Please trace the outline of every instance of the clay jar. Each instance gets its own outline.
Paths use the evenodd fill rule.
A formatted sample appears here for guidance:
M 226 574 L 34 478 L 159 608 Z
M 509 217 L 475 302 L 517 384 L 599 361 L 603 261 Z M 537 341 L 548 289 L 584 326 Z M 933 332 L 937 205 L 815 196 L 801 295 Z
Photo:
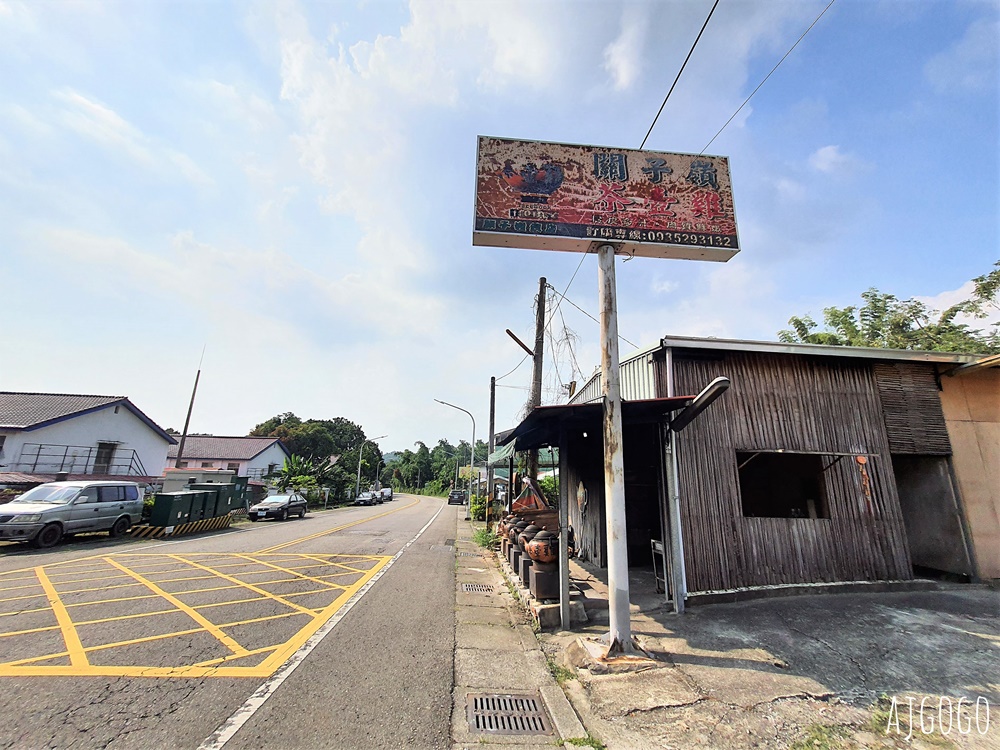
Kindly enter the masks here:
M 511 524 L 508 531 L 508 538 L 511 544 L 516 546 L 518 543 L 518 535 L 529 525 L 527 521 L 522 520 Z
M 541 529 L 533 524 L 531 524 L 524 528 L 519 534 L 517 538 L 517 543 L 523 553 L 526 549 L 526 545 Z
M 525 551 L 534 562 L 542 564 L 555 563 L 558 559 L 558 536 L 552 532 L 547 530 L 542 530 L 536 534 L 526 545 Z

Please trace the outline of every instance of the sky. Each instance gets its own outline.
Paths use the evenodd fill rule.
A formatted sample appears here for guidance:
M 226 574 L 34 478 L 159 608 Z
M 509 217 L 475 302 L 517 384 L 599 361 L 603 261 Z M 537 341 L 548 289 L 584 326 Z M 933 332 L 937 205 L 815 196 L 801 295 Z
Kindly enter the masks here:
M 477 439 L 488 431 L 490 376 L 498 377 L 496 428 L 516 425 L 528 396 L 531 366 L 505 329 L 531 344 L 540 276 L 569 299 L 552 318 L 542 402 L 565 401 L 564 384 L 589 378 L 599 361 L 598 291 L 595 255 L 472 246 L 477 135 L 638 149 L 712 5 L 711 0 L 610 1 L 375 0 L 311 2 L 0 2 L 0 267 L 5 315 L 0 328 L 0 390 L 127 396 L 162 427 L 182 428 L 198 363 L 202 370 L 190 431 L 240 436 L 273 415 L 290 411 L 305 419 L 349 418 L 388 450 L 471 438 L 470 417 L 433 400 L 447 401 L 473 413 Z M 726 263 L 640 258 L 616 260 L 622 357 L 669 334 L 773 340 L 791 317 L 855 303 L 867 287 L 946 306 L 1000 258 L 1000 3 L 963 0 L 838 0 L 716 139 L 711 139 L 821 12 L 828 0 L 722 0 L 645 145 L 650 150 L 725 155 L 730 162 L 742 252 Z

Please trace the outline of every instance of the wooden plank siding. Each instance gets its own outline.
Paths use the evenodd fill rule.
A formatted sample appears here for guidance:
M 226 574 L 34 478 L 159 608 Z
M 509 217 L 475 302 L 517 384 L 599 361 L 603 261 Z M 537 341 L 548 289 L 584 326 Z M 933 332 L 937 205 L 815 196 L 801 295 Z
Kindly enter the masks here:
M 889 450 L 889 443 L 872 366 L 863 360 L 741 352 L 698 353 L 673 350 L 676 393 L 696 393 L 716 376 L 727 375 L 733 382 L 728 392 L 679 435 L 679 462 L 686 565 L 689 591 L 723 590 L 751 586 L 832 581 L 911 579 L 912 571 Z M 829 518 L 813 519 L 743 517 L 736 452 L 775 451 L 866 454 L 864 468 L 851 456 L 824 460 L 823 480 Z M 659 395 L 665 395 L 665 363 L 657 360 Z

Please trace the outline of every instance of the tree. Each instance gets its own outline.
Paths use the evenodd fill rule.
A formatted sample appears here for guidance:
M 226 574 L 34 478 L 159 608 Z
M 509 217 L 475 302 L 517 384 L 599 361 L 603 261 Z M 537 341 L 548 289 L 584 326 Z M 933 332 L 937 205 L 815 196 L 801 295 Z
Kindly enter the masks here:
M 856 346 L 901 349 L 973 353 L 1000 353 L 1000 323 L 991 324 L 992 331 L 984 332 L 956 320 L 962 315 L 980 319 L 987 317 L 992 310 L 1000 310 L 1000 260 L 992 271 L 974 279 L 972 296 L 940 312 L 915 299 L 900 300 L 873 287 L 860 295 L 866 304 L 861 306 L 829 307 L 824 310 L 824 330 L 815 330 L 818 324 L 809 316 L 793 316 L 789 321 L 791 329 L 778 332 L 779 341 L 790 343 L 809 343 L 839 346 Z

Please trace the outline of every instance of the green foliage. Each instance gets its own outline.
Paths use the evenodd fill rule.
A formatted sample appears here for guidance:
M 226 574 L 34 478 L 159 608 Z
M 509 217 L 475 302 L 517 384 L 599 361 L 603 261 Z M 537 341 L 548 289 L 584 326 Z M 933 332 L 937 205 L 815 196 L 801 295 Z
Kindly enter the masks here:
M 788 750 L 836 750 L 842 747 L 842 741 L 849 737 L 849 732 L 845 727 L 814 724 L 808 727 L 806 736 L 790 745 Z
M 486 509 L 487 503 L 485 497 L 481 497 L 477 495 L 473 495 L 470 499 L 470 503 L 469 506 L 471 519 L 475 521 L 486 521 Z
M 546 661 L 549 671 L 556 680 L 559 685 L 563 685 L 566 682 L 577 678 L 573 670 L 559 664 L 546 655 Z
M 940 312 L 915 299 L 902 300 L 873 288 L 861 294 L 865 304 L 861 306 L 829 307 L 824 310 L 824 330 L 816 330 L 818 324 L 809 316 L 793 316 L 789 321 L 791 328 L 778 332 L 779 341 L 790 343 L 808 343 L 829 345 L 990 354 L 1000 352 L 1000 324 L 993 324 L 991 331 L 986 332 L 955 321 L 959 314 L 981 319 L 1000 307 L 1000 260 L 992 272 L 974 278 L 972 296 Z
M 598 740 L 588 733 L 586 737 L 582 738 L 570 738 L 566 740 L 567 743 L 576 746 L 593 748 L 595 750 L 606 750 L 606 746 Z
M 544 494 L 549 503 L 558 507 L 559 495 L 559 485 L 558 478 L 554 476 L 546 476 L 538 481 L 538 485 Z
M 494 550 L 498 548 L 500 539 L 494 531 L 486 528 L 478 528 L 473 533 L 473 540 L 480 546 L 484 548 Z

